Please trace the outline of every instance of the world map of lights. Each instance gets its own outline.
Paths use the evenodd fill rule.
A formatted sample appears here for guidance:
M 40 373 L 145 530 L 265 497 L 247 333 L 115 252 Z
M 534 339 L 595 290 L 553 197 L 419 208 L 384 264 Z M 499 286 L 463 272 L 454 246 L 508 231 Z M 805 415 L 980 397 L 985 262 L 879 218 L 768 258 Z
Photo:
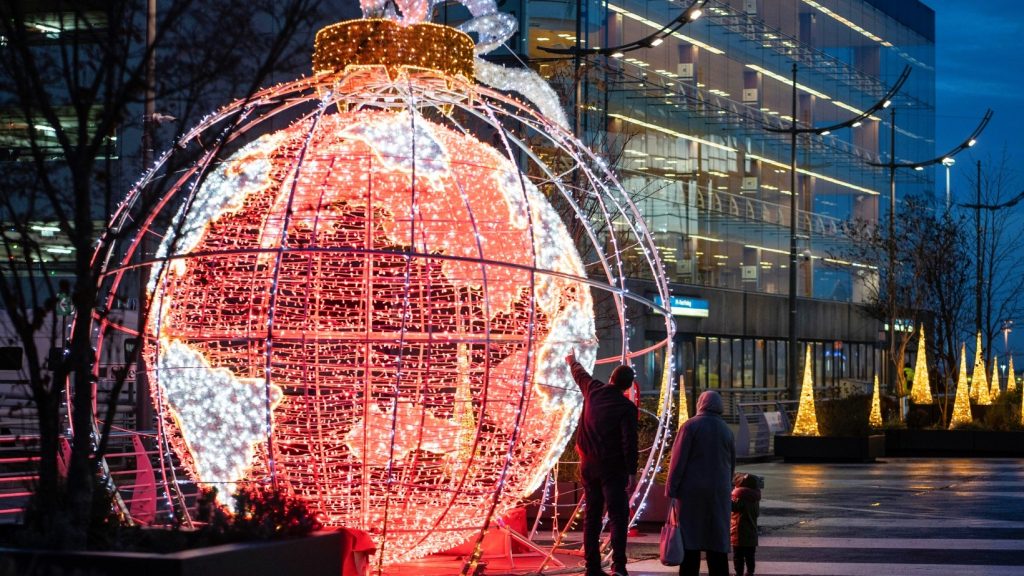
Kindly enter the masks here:
M 111 223 L 115 233 L 140 218 L 143 232 L 121 244 L 116 234 L 102 242 L 104 299 L 110 303 L 131 294 L 143 238 L 156 238 L 155 256 L 143 258 L 150 309 L 142 341 L 167 466 L 163 478 L 168 494 L 178 489 L 172 466 L 181 464 L 193 480 L 226 490 L 241 482 L 276 482 L 313 504 L 329 525 L 356 527 L 373 533 L 384 564 L 423 556 L 482 536 L 488 524 L 538 489 L 573 434 L 582 401 L 562 358 L 572 350 L 588 368 L 638 356 L 628 348 L 627 305 L 653 306 L 625 288 L 627 262 L 655 281 L 652 289 L 668 302 L 667 283 L 640 213 L 603 163 L 551 117 L 466 77 L 418 65 L 351 65 L 262 91 L 250 102 L 227 105 L 180 139 L 179 149 L 196 149 L 200 159 L 186 171 L 170 170 L 170 150 L 132 192 Z M 601 358 L 595 326 L 595 294 L 606 294 L 618 343 Z M 671 317 L 663 309 L 666 339 L 641 352 L 662 351 L 662 401 L 672 404 Z M 669 437 L 659 430 L 634 499 L 642 501 Z M 111 333 L 132 330 L 104 317 L 97 331 L 100 357 Z M 573 237 L 550 199 L 576 213 L 582 232 Z M 148 191 L 170 182 L 169 191 L 153 206 L 141 203 Z M 367 29 L 365 21 L 354 21 L 353 35 Z

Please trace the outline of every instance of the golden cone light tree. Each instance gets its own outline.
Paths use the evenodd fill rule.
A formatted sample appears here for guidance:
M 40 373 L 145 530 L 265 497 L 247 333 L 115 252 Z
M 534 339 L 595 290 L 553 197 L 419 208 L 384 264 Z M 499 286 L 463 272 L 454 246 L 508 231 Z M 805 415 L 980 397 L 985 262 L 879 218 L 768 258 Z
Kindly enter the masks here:
M 911 392 L 911 401 L 916 404 L 931 404 L 933 400 L 930 390 L 930 383 L 926 358 L 926 350 L 924 326 L 922 325 L 919 332 L 917 356 L 916 358 L 913 382 Z M 877 377 L 876 379 L 876 391 L 877 389 Z
M 992 358 L 992 368 L 989 374 L 991 374 L 991 386 L 989 392 L 989 397 L 991 401 L 994 401 L 1001 393 L 1000 381 L 998 371 L 998 363 L 996 358 Z
M 656 414 L 660 419 L 664 414 L 667 402 L 665 401 L 674 393 L 670 390 L 671 386 L 671 381 L 667 379 L 663 379 L 661 389 L 658 398 L 659 400 Z
M 977 336 L 976 351 L 970 386 L 970 399 L 980 405 L 989 405 L 991 402 L 989 395 L 987 372 L 982 353 L 982 341 L 980 331 Z
M 1008 369 L 1007 376 L 1007 385 L 1006 392 L 1012 392 L 1016 391 L 1016 381 L 1013 360 L 1012 354 L 1009 359 Z
M 959 426 L 972 423 L 972 419 L 967 379 L 966 378 L 966 349 L 965 344 L 962 344 L 960 367 L 958 376 L 958 380 L 956 388 L 955 401 L 951 418 L 949 428 L 953 429 Z
M 678 422 L 677 426 L 681 427 L 689 418 L 687 401 L 686 397 L 684 377 L 680 374 L 679 379 L 679 397 L 678 418 Z
M 878 377 L 876 373 L 874 380 L 871 410 L 869 416 L 869 424 L 871 427 L 878 428 L 882 426 L 883 424 L 880 405 L 880 391 Z M 916 378 L 915 376 L 915 390 L 916 388 Z
M 808 344 L 806 350 L 802 383 L 796 422 L 794 427 L 793 434 L 803 436 L 820 436 L 816 413 L 816 409 L 814 400 L 813 381 L 811 366 L 811 349 Z

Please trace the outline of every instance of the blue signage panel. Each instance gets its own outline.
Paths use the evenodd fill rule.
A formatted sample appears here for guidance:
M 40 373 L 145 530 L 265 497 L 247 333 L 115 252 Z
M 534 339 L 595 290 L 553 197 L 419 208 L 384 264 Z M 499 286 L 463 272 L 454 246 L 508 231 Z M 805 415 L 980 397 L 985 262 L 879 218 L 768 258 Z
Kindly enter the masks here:
M 672 314 L 676 316 L 693 317 L 705 318 L 709 316 L 709 301 L 699 298 L 680 296 L 670 296 L 669 304 L 669 308 Z M 659 306 L 664 306 L 660 296 L 655 295 L 653 299 L 654 303 Z

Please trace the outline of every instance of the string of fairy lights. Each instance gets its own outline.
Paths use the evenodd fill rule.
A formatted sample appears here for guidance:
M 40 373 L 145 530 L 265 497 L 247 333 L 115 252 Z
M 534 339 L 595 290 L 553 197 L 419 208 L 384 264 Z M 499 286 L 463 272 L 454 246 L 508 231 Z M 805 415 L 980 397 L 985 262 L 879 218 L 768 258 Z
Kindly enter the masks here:
M 980 332 L 976 338 L 974 367 L 969 379 L 967 371 L 966 344 L 962 344 L 952 411 L 950 415 L 949 428 L 953 429 L 973 423 L 972 404 L 983 406 L 991 405 L 1004 392 L 1000 384 L 998 373 L 993 368 L 990 386 L 982 351 L 982 342 Z M 805 357 L 803 376 L 797 410 L 796 420 L 792 433 L 801 436 L 820 436 L 814 388 L 811 348 L 808 344 Z M 912 384 L 909 394 L 910 401 L 917 406 L 936 403 L 932 395 L 926 353 L 927 348 L 924 327 L 920 326 L 918 333 L 918 345 Z M 874 376 L 868 422 L 872 428 L 879 428 L 884 425 L 881 407 L 881 398 L 878 376 Z M 1016 393 L 1017 386 L 1012 357 L 1008 366 L 1005 393 Z M 1022 400 L 1020 424 L 1024 425 L 1024 400 Z
M 161 163 L 133 191 L 114 218 L 113 231 L 127 224 L 145 189 L 165 178 L 175 179 L 170 191 L 144 219 L 145 231 L 162 239 L 154 257 L 147 260 L 152 309 L 144 336 L 144 353 L 168 453 L 195 481 L 228 488 L 236 482 L 275 481 L 311 502 L 331 525 L 360 526 L 378 537 L 384 563 L 399 562 L 476 538 L 477 547 L 493 516 L 503 514 L 545 483 L 575 426 L 582 402 L 561 358 L 573 350 L 586 366 L 632 359 L 626 307 L 649 306 L 664 317 L 666 338 L 644 354 L 663 353 L 659 430 L 634 497 L 638 517 L 669 440 L 675 390 L 671 315 L 626 287 L 626 260 L 644 265 L 664 303 L 669 293 L 654 244 L 640 214 L 604 163 L 555 122 L 511 97 L 442 70 L 390 63 L 358 65 L 267 89 L 248 103 L 234 103 L 215 113 L 181 140 L 180 146 L 198 148 L 202 136 L 219 130 L 242 109 L 250 117 L 181 175 L 161 173 Z M 134 237 L 124 246 L 107 239 L 103 283 L 108 302 L 130 290 L 138 245 Z M 598 351 L 593 293 L 609 293 L 617 349 Z M 557 198 L 584 224 L 580 238 L 572 238 L 549 198 Z M 163 489 L 172 494 L 177 488 L 169 478 Z
M 682 383 L 674 381 L 672 315 L 627 287 L 627 266 L 639 263 L 663 303 L 670 300 L 666 277 L 643 216 L 603 161 L 571 135 L 552 88 L 528 70 L 508 70 L 479 58 L 504 42 L 516 28 L 514 18 L 498 12 L 494 0 L 466 0 L 473 18 L 458 30 L 421 21 L 431 12 L 429 0 L 397 0 L 402 18 L 389 13 L 391 1 L 362 0 L 367 19 L 330 26 L 317 35 L 313 77 L 278 85 L 213 113 L 178 141 L 182 149 L 200 151 L 196 164 L 172 174 L 167 151 L 118 208 L 101 249 L 105 305 L 134 293 L 133 283 L 146 270 L 151 311 L 141 337 L 158 418 L 161 484 L 167 508 L 189 520 L 176 470 L 180 465 L 194 481 L 228 491 L 241 482 L 273 482 L 306 499 L 330 525 L 361 527 L 377 538 L 381 566 L 471 541 L 475 547 L 462 572 L 473 572 L 491 523 L 542 486 L 537 522 L 560 499 L 554 468 L 575 427 L 582 401 L 561 359 L 572 350 L 587 368 L 661 354 L 656 433 L 631 501 L 634 521 L 640 518 L 675 428 L 689 417 Z M 979 337 L 971 386 L 967 381 L 964 349 L 950 427 L 971 423 L 970 401 L 983 404 L 1000 391 L 997 375 L 989 390 Z M 662 315 L 666 337 L 643 351 L 630 349 L 628 310 L 637 306 Z M 808 351 L 794 434 L 818 435 L 810 347 Z M 916 403 L 931 402 L 922 329 L 912 392 Z M 115 341 L 108 334 L 135 335 L 134 329 L 106 316 L 96 324 L 97 354 Z M 563 525 L 552 515 L 553 552 L 582 515 L 578 504 Z M 612 318 L 614 346 L 599 348 L 595 313 Z M 141 237 L 160 238 L 156 254 L 138 264 Z M 142 204 L 148 189 L 170 182 L 169 190 L 152 208 Z M 875 381 L 869 424 L 881 426 L 880 395 Z M 140 234 L 123 241 L 118 234 L 139 216 L 145 208 Z M 572 237 L 553 201 L 584 225 Z M 597 294 L 609 296 L 610 310 L 594 310 Z M 500 91 L 521 93 L 535 109 Z M 1014 389 L 1012 358 L 1007 389 Z

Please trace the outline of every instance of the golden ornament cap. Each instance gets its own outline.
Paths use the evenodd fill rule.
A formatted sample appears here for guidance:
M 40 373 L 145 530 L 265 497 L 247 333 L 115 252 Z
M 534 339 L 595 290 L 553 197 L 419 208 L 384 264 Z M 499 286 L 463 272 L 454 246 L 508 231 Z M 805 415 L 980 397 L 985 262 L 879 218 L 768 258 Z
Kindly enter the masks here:
M 474 41 L 466 34 L 452 27 L 429 23 L 417 23 L 406 25 L 387 19 L 360 19 L 341 22 L 323 28 L 316 34 L 313 58 L 313 71 L 318 74 L 344 71 L 347 66 L 385 65 L 393 77 L 401 66 L 435 70 L 449 75 L 472 79 L 474 71 Z

